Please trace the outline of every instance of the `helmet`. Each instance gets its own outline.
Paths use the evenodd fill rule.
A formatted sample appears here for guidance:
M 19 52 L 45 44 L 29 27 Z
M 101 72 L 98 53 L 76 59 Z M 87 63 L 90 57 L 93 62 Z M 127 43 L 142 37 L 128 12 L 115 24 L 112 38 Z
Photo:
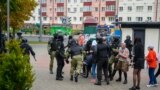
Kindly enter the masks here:
M 28 40 L 24 38 L 22 39 L 22 43 L 24 43 L 28 42 Z

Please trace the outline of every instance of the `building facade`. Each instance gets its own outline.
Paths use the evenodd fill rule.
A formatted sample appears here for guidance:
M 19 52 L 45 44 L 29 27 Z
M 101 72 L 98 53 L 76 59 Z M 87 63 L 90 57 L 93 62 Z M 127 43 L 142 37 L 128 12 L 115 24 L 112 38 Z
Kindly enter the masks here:
M 119 21 L 126 22 L 155 22 L 159 21 L 160 5 L 159 7 L 160 3 L 158 3 L 160 0 L 119 0 L 118 7 L 119 8 L 118 13 Z

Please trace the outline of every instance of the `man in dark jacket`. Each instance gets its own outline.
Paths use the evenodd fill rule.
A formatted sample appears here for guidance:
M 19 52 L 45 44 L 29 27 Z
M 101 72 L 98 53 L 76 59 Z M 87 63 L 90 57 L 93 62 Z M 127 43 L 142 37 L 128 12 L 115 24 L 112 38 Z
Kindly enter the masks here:
M 79 46 L 76 42 L 72 44 L 70 53 L 72 57 L 70 58 L 72 58 L 71 65 L 71 71 L 70 69 L 71 79 L 69 80 L 73 81 L 73 76 L 74 74 L 75 82 L 78 82 L 78 75 L 79 75 L 82 68 L 82 48 L 83 47 Z
M 28 63 L 30 59 L 29 57 L 31 57 L 29 55 L 31 54 L 34 58 L 36 61 L 35 57 L 35 53 L 32 48 L 27 42 L 28 42 L 27 39 L 22 39 L 22 42 L 20 47 L 24 50 L 23 53 L 23 55 L 27 55 L 28 57 Z
M 107 86 L 109 84 L 108 75 L 108 55 L 109 57 L 108 53 L 109 49 L 106 42 L 106 38 L 104 37 L 100 39 L 99 40 L 97 47 L 97 62 L 96 60 L 97 64 L 97 77 L 98 81 L 94 84 L 97 85 L 101 85 L 102 73 L 102 69 L 103 69 L 106 82 L 107 82 Z
M 58 38 L 58 40 L 56 46 L 56 53 L 57 67 L 57 71 L 56 80 L 61 80 L 59 81 L 63 80 L 62 71 L 62 70 L 64 66 L 64 50 L 65 52 L 64 47 L 63 40 L 63 36 L 59 35 Z
M 129 57 L 131 60 L 132 56 L 131 54 L 132 48 L 133 45 L 132 44 L 131 38 L 128 34 L 128 36 L 126 36 L 126 40 L 125 41 L 126 47 L 129 51 Z

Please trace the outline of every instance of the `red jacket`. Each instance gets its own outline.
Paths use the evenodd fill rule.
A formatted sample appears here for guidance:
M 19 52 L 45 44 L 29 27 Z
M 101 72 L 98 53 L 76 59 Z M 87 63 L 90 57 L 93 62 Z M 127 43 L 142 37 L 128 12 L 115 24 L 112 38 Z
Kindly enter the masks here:
M 156 52 L 152 50 L 149 50 L 149 52 L 146 58 L 147 60 L 147 61 L 149 68 L 156 68 L 157 67 L 157 63 L 156 60 L 157 60 L 156 56 Z

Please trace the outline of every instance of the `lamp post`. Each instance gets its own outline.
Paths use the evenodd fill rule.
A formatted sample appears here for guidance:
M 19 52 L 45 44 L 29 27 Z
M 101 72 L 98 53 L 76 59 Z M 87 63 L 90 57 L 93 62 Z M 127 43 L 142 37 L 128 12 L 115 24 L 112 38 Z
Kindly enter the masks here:
M 10 0 L 7 0 L 7 37 L 8 41 L 10 37 L 9 36 L 9 35 L 10 31 L 9 33 L 10 27 Z
M 39 38 L 39 42 L 43 41 L 42 40 L 42 0 L 40 0 L 40 29 L 39 33 L 40 31 L 39 35 L 40 34 Z
M 2 20 L 1 9 L 0 10 L 0 52 L 1 54 L 2 46 Z

